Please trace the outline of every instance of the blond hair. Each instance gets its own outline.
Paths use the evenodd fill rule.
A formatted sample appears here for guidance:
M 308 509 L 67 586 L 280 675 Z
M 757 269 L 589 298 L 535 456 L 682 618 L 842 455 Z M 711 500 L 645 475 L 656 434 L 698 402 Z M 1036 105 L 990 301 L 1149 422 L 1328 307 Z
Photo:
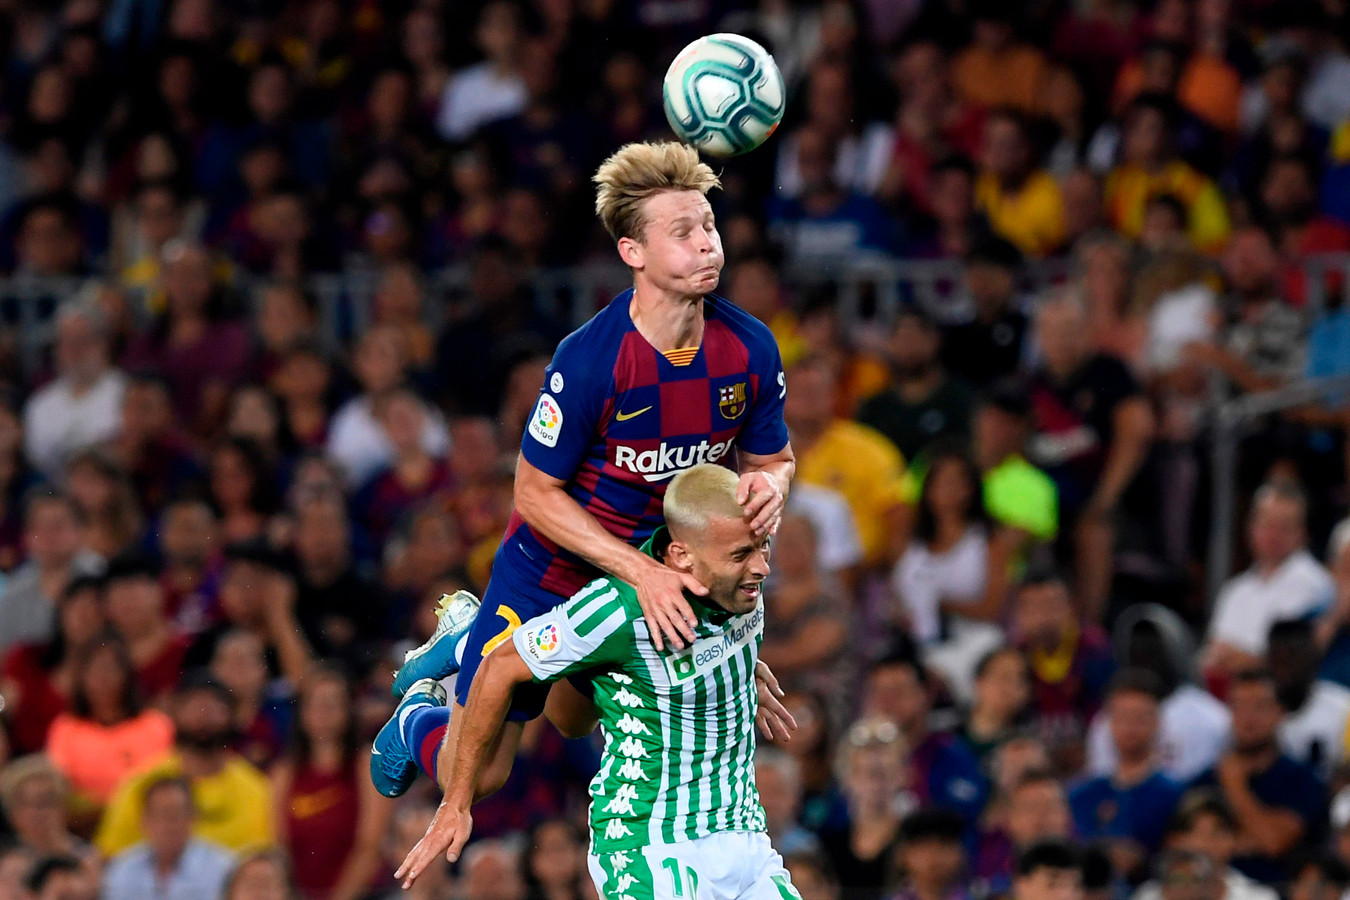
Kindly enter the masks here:
M 696 190 L 703 194 L 720 185 L 720 180 L 710 167 L 701 161 L 697 151 L 691 146 L 674 141 L 630 143 L 622 147 L 601 164 L 592 179 L 598 185 L 595 204 L 596 214 L 614 241 L 626 237 L 639 241 L 643 240 L 645 223 L 641 208 L 646 199 L 662 192 Z
M 684 471 L 675 477 L 664 495 L 663 513 L 673 538 L 683 540 L 703 532 L 712 518 L 741 518 L 744 514 L 741 504 L 737 501 L 738 475 L 725 467 L 709 463 L 702 463 Z

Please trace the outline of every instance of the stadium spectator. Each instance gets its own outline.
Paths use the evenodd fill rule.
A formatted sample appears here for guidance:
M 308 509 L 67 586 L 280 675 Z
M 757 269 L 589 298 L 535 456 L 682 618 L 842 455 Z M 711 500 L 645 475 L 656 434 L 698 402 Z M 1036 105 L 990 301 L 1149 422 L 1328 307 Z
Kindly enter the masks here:
M 923 450 L 935 439 L 948 436 L 960 438 L 966 435 L 973 398 L 967 387 L 949 376 L 939 362 L 941 335 L 931 317 L 916 307 L 903 309 L 896 318 L 887 348 L 892 377 L 891 384 L 862 403 L 857 412 L 857 420 L 875 429 L 892 441 L 912 467 Z
M 296 616 L 309 643 L 320 657 L 350 656 L 376 636 L 380 627 L 372 602 L 376 589 L 358 569 L 352 553 L 352 525 L 342 496 L 334 492 L 322 492 L 303 498 L 295 504 L 294 516 L 295 522 L 294 550 L 297 581 Z
M 110 362 L 111 351 L 103 313 L 95 306 L 86 302 L 71 302 L 60 309 L 55 318 L 56 337 L 52 348 L 57 378 L 32 394 L 24 408 L 25 452 L 30 465 L 52 478 L 57 478 L 64 470 L 66 462 L 78 451 L 97 445 L 113 437 L 120 426 L 125 378 Z
M 242 856 L 237 862 L 226 883 L 221 895 L 222 900 L 253 900 L 258 897 L 267 900 L 290 900 L 297 895 L 287 860 L 281 852 L 274 849 L 252 851 Z
M 441 96 L 436 122 L 437 132 L 448 141 L 464 141 L 486 124 L 518 114 L 525 105 L 527 88 L 520 74 L 521 54 L 524 50 L 520 10 L 509 2 L 494 2 L 482 7 L 474 34 L 475 42 L 486 58 L 482 63 L 464 69 L 450 77 Z
M 1278 743 L 1278 728 L 1285 715 L 1279 704 L 1276 686 L 1268 671 L 1250 670 L 1236 674 L 1228 691 L 1228 704 L 1233 717 L 1233 748 L 1195 783 L 1216 788 L 1232 810 L 1239 825 L 1239 848 L 1232 865 L 1247 876 L 1267 884 L 1277 882 L 1289 874 L 1287 854 L 1296 845 L 1321 839 L 1325 828 L 1326 794 L 1313 770 L 1282 753 Z
M 1083 896 L 1083 858 L 1075 846 L 1062 840 L 1045 840 L 1031 845 L 1018 857 L 1012 891 L 1013 900 L 1080 900 Z
M 985 122 L 982 155 L 982 170 L 975 184 L 975 205 L 986 217 L 995 233 L 1016 245 L 1024 254 L 1043 257 L 1058 250 L 1065 238 L 1064 203 L 1059 185 L 1051 175 L 1036 165 L 1027 125 L 1021 115 L 1011 109 L 994 112 Z M 977 30 L 986 24 L 977 22 Z
M 487 235 L 474 246 L 469 262 L 468 294 L 460 308 L 452 308 L 452 315 L 438 338 L 433 369 L 438 399 L 453 412 L 495 415 L 502 400 L 502 389 L 507 375 L 514 364 L 529 355 L 549 355 L 549 350 L 565 335 L 565 329 L 540 309 L 530 288 L 523 283 L 520 260 L 504 239 Z
M 861 705 L 864 715 L 881 717 L 898 725 L 908 752 L 908 788 L 918 803 L 938 805 L 959 812 L 970 825 L 976 821 L 988 797 L 989 786 L 971 750 L 950 732 L 933 730 L 930 718 L 934 686 L 925 667 L 909 654 L 895 653 L 873 664 L 864 678 Z
M 565 818 L 543 819 L 530 830 L 525 858 L 526 900 L 542 900 L 549 897 L 555 900 L 580 900 L 588 894 L 588 881 L 585 837 L 574 824 Z
M 354 371 L 363 391 L 343 404 L 332 417 L 328 433 L 327 452 L 345 467 L 350 484 L 361 486 L 394 459 L 394 453 L 373 412 L 374 398 L 400 385 L 408 377 L 410 366 L 407 343 L 395 328 L 376 325 L 362 336 L 354 356 Z M 449 442 L 445 422 L 438 412 L 429 412 L 422 436 L 422 445 L 427 452 L 437 456 L 445 455 Z
M 275 488 L 260 447 L 247 439 L 227 438 L 213 448 L 209 456 L 207 474 L 211 501 L 219 516 L 221 537 L 228 545 L 261 539 L 268 530 L 270 518 L 276 511 Z
M 847 818 L 842 827 L 821 830 L 822 847 L 840 879 L 841 886 L 849 897 L 878 898 L 888 884 L 889 871 L 899 842 L 903 808 L 914 804 L 913 796 L 905 791 L 908 763 L 908 746 L 898 726 L 886 718 L 861 718 L 849 727 L 841 742 L 838 767 L 841 774 L 841 786 L 847 801 Z
M 1025 770 L 1015 778 L 1009 778 L 1001 786 L 989 819 L 990 828 L 979 835 L 973 869 L 975 875 L 991 892 L 1006 892 L 1012 882 L 1019 856 L 1038 841 L 1050 838 L 1068 838 L 1072 827 L 1072 818 L 1063 785 L 1048 769 L 1032 767 Z
M 276 398 L 289 438 L 302 448 L 318 448 L 324 445 L 331 411 L 330 404 L 333 391 L 334 373 L 328 358 L 315 341 L 302 338 L 287 349 L 267 384 Z
M 199 481 L 202 475 L 201 465 L 191 451 L 185 435 L 176 422 L 167 381 L 158 374 L 132 375 L 125 392 L 120 432 L 111 448 L 113 457 L 130 476 L 142 509 L 149 510 L 161 509 L 182 490 Z
M 388 869 L 395 870 L 425 832 L 436 809 L 434 802 L 413 797 L 395 807 L 391 828 L 384 846 L 384 863 Z M 440 863 L 428 868 L 408 891 L 397 886 L 389 892 L 379 896 L 382 900 L 439 900 L 451 892 L 452 884 L 449 865 Z
M 0 590 L 0 650 L 19 643 L 49 641 L 56 632 L 56 605 L 67 586 L 80 575 L 99 573 L 103 560 L 82 544 L 80 511 L 69 495 L 47 490 L 37 490 L 25 498 L 23 508 L 23 541 L 28 560 L 10 573 Z
M 80 508 L 85 527 L 84 544 L 93 552 L 104 558 L 112 558 L 131 550 L 142 538 L 143 531 L 141 514 L 128 477 L 116 464 L 99 451 L 87 450 L 74 455 L 66 466 L 66 486 L 72 498 Z
M 207 626 L 216 614 L 217 593 L 223 560 L 219 548 L 219 530 L 215 512 L 205 500 L 191 496 L 172 501 L 164 507 L 158 523 L 158 551 L 161 562 L 161 584 L 165 590 L 166 606 L 175 624 L 184 633 L 195 634 Z
M 228 749 L 233 731 L 229 692 L 201 672 L 185 675 L 170 704 L 175 733 L 173 750 L 165 757 L 122 782 L 102 816 L 94 843 L 105 856 L 112 856 L 144 839 L 145 789 L 162 777 L 182 776 L 190 782 L 197 816 L 191 832 L 196 836 L 236 851 L 269 844 L 274 833 L 270 787 L 262 773 Z
M 15 759 L 0 770 L 0 802 L 16 842 L 34 856 L 67 855 L 85 863 L 92 863 L 97 855 L 95 849 L 71 832 L 66 821 L 65 805 L 68 793 L 66 782 L 45 756 L 37 754 Z
M 451 490 L 454 485 L 454 476 L 447 461 L 424 450 L 423 441 L 427 420 L 424 403 L 408 389 L 395 388 L 373 399 L 373 411 L 393 452 L 393 457 L 388 466 L 376 474 L 354 501 L 374 538 L 383 543 L 394 527 L 402 510 L 421 505 Z
M 1035 429 L 1028 457 L 1055 480 L 1060 503 L 1061 534 L 1072 535 L 1079 597 L 1084 612 L 1094 620 L 1105 610 L 1112 582 L 1118 523 L 1122 517 L 1148 518 L 1150 505 L 1142 476 L 1156 431 L 1153 413 L 1136 380 L 1119 360 L 1092 351 L 1085 312 L 1075 297 L 1060 295 L 1042 300 L 1036 311 L 1036 336 L 1043 362 L 1032 372 L 1029 390 Z
M 978 401 L 971 421 L 973 458 L 981 473 L 983 503 L 992 521 L 1013 532 L 1012 541 L 1016 558 L 1026 558 L 1038 543 L 1052 541 L 1058 533 L 1058 500 L 1055 484 L 1046 474 L 1028 462 L 1024 454 L 1031 426 L 1032 410 L 1026 392 L 1015 381 L 1005 381 L 993 385 Z
M 1185 785 L 1213 765 L 1226 748 L 1230 737 L 1231 717 L 1226 706 L 1196 683 L 1195 644 L 1185 623 L 1175 612 L 1156 604 L 1140 604 L 1126 609 L 1117 621 L 1113 641 L 1119 663 L 1132 668 L 1147 668 L 1158 678 L 1163 695 L 1159 710 L 1159 730 L 1155 750 L 1161 770 L 1176 781 Z M 1094 718 L 1088 731 L 1088 772 L 1102 776 L 1116 770 L 1117 757 L 1108 717 L 1103 711 Z
M 1268 635 L 1265 663 L 1275 682 L 1281 705 L 1286 715 L 1280 726 L 1280 745 L 1290 758 L 1315 770 L 1322 781 L 1329 782 L 1334 771 L 1343 759 L 1347 720 L 1350 716 L 1350 689 L 1317 677 L 1321 656 L 1314 638 L 1312 623 L 1304 618 L 1273 622 Z
M 1255 228 L 1238 230 L 1229 240 L 1220 259 L 1228 292 L 1224 300 L 1224 312 L 1228 321 L 1212 343 L 1196 342 L 1184 349 L 1190 359 L 1222 374 L 1238 393 L 1252 393 L 1280 386 L 1301 375 L 1305 366 L 1304 323 L 1302 314 L 1287 304 L 1278 292 L 1278 259 L 1268 234 Z
M 144 802 L 144 842 L 126 849 L 110 860 L 104 874 L 101 896 L 107 900 L 137 900 L 149 896 L 162 897 L 168 900 L 190 900 L 218 895 L 235 863 L 232 856 L 223 849 L 192 835 L 195 812 L 191 785 L 182 776 L 166 776 L 146 786 Z
M 86 814 L 96 813 L 109 801 L 117 785 L 130 774 L 161 757 L 173 744 L 173 724 L 160 710 L 145 708 L 127 645 L 115 635 L 106 635 L 82 646 L 68 701 L 69 711 L 58 715 L 52 722 L 46 745 L 47 755 L 72 790 L 71 805 Z
M 525 894 L 521 849 L 516 842 L 503 839 L 490 839 L 479 842 L 467 850 L 462 861 L 463 872 L 459 880 L 459 888 L 465 900 L 524 900 Z
M 984 654 L 974 667 L 972 700 L 958 733 L 975 754 L 987 771 L 994 751 L 1016 735 L 1030 698 L 1030 684 L 1026 660 L 1016 648 L 1005 646 L 995 648 Z
M 1167 827 L 1166 844 L 1169 849 L 1199 855 L 1208 860 L 1222 884 L 1222 891 L 1216 894 L 1222 900 L 1273 900 L 1277 895 L 1274 890 L 1251 880 L 1229 864 L 1238 847 L 1239 827 L 1232 810 L 1214 792 L 1202 790 L 1189 793 L 1184 799 Z M 1138 893 L 1138 900 L 1160 900 L 1162 895 L 1158 881 L 1151 881 L 1142 886 Z
M 389 827 L 392 805 L 376 793 L 367 776 L 368 752 L 358 736 L 353 692 L 347 679 L 337 669 L 314 666 L 300 693 L 293 750 L 271 772 L 272 795 L 280 840 L 294 862 L 294 880 L 303 894 L 348 900 L 366 895 L 380 867 L 380 841 Z
M 1226 582 L 1215 603 L 1206 646 L 1202 657 L 1204 669 L 1224 676 L 1261 664 L 1271 625 L 1280 619 L 1308 617 L 1328 607 L 1334 595 L 1334 584 L 1329 573 L 1306 549 L 1306 500 L 1300 488 L 1285 482 L 1272 482 L 1257 490 L 1248 522 L 1247 539 L 1253 563 L 1250 569 Z
M 899 603 L 896 615 L 924 648 L 925 662 L 942 673 L 955 695 L 963 700 L 970 695 L 974 667 L 983 654 L 1002 642 L 1002 630 L 996 623 L 1002 617 L 1013 539 L 994 532 L 983 502 L 981 479 L 972 460 L 963 452 L 933 447 L 918 499 L 912 537 L 891 575 L 891 585 Z
M 1159 770 L 1156 749 L 1158 735 L 1160 682 L 1144 669 L 1123 669 L 1114 678 L 1104 705 L 1118 762 L 1112 772 L 1082 781 L 1071 789 L 1069 799 L 1077 835 L 1084 840 L 1105 840 L 1114 870 L 1127 878 L 1147 870 L 1147 859 L 1160 847 L 1167 824 L 1182 794 L 1182 786 Z
M 971 897 L 967 881 L 967 864 L 963 840 L 965 823 L 959 814 L 941 808 L 921 808 L 907 816 L 901 825 L 901 844 L 897 854 L 897 862 L 904 875 L 898 896 L 907 900 L 946 900 Z
M 270 765 L 280 754 L 287 738 L 292 717 L 288 685 L 271 680 L 266 657 L 266 647 L 256 633 L 241 629 L 234 629 L 223 634 L 215 643 L 209 666 L 210 675 L 231 693 L 235 737 L 231 748 L 260 769 Z
M 223 319 L 220 309 L 219 288 L 215 285 L 210 255 L 202 246 L 172 241 L 163 252 L 163 281 L 167 306 L 148 332 L 142 333 L 127 349 L 121 364 L 130 371 L 153 371 L 167 380 L 178 421 L 186 424 L 188 431 L 196 435 L 208 435 L 221 419 L 229 389 L 243 379 L 249 358 L 247 332 L 237 324 Z
M 965 290 L 971 304 L 964 319 L 946 324 L 942 329 L 942 360 L 947 369 L 973 387 L 984 389 L 997 380 L 1014 375 L 1022 364 L 1029 327 L 1027 316 L 1018 307 L 1016 293 L 1017 279 L 1022 263 L 1021 255 L 1014 246 L 1005 240 L 992 238 L 975 244 L 965 256 Z
M 184 660 L 190 643 L 188 638 L 177 630 L 169 618 L 158 569 L 149 559 L 134 555 L 128 555 L 111 560 L 104 578 L 104 592 L 109 626 L 123 642 L 135 670 L 136 687 L 141 695 L 154 703 L 160 701 L 173 690 L 184 670 Z
M 849 665 L 842 652 L 849 636 L 848 622 L 853 605 L 844 588 L 821 572 L 816 559 L 817 539 L 809 519 L 788 514 L 781 522 L 774 541 L 779 554 L 775 564 L 773 591 L 778 601 L 778 614 L 764 625 L 772 643 L 759 655 L 772 669 L 785 687 L 804 687 L 842 701 L 847 691 Z
M 1291 154 L 1273 158 L 1267 166 L 1260 185 L 1261 203 L 1270 222 L 1282 261 L 1280 296 L 1294 306 L 1304 306 L 1310 298 L 1311 287 L 1298 265 L 1304 257 L 1317 254 L 1345 253 L 1350 250 L 1350 227 L 1318 211 L 1316 192 L 1317 180 L 1313 162 L 1304 155 Z M 1341 279 L 1328 274 L 1324 278 L 1320 293 L 1324 297 L 1334 297 L 1343 283 Z
M 841 190 L 856 196 L 872 196 L 882 182 L 893 137 L 885 123 L 873 121 L 860 108 L 859 93 L 868 90 L 867 79 L 861 81 L 849 70 L 858 57 L 850 55 L 842 59 L 821 57 L 811 66 L 804 89 L 806 114 L 802 128 L 785 139 L 779 147 L 774 180 L 777 196 L 794 200 L 801 199 L 812 177 L 837 186 Z M 806 148 L 806 156 L 816 155 L 811 159 L 803 159 L 803 140 L 807 134 L 830 137 L 831 150 L 827 157 L 820 156 L 819 141 L 814 148 Z M 850 18 L 855 14 L 845 4 L 834 3 L 831 12 Z M 812 166 L 816 170 L 812 176 L 806 173 Z
M 318 300 L 297 281 L 274 281 L 266 284 L 255 295 L 256 310 L 255 343 L 253 355 L 254 374 L 265 381 L 274 374 L 287 350 L 301 340 L 315 338 L 318 325 Z
M 58 601 L 56 630 L 48 642 L 19 644 L 8 649 L 0 669 L 0 691 L 5 699 L 6 733 L 16 755 L 35 752 L 44 748 L 51 722 L 65 710 L 81 649 L 107 627 L 101 592 L 101 580 L 93 576 L 83 576 L 70 581 Z
M 866 258 L 893 252 L 899 244 L 896 226 L 881 206 L 870 197 L 836 181 L 834 172 L 839 149 L 837 136 L 818 127 L 807 125 L 798 132 L 796 158 L 801 180 L 801 191 L 794 197 L 776 197 L 771 200 L 767 211 L 770 233 L 783 245 L 785 254 L 791 258 L 816 263 L 841 256 Z
M 1012 634 L 1028 659 L 1031 675 L 1032 692 L 1031 707 L 1037 731 L 1050 750 L 1057 769 L 1073 772 L 1081 768 L 1084 736 L 1088 722 L 1102 703 L 1115 666 L 1107 639 L 1097 626 L 1076 616 L 1066 582 L 1052 571 L 1029 570 L 1015 590 L 1011 621 Z
M 810 355 L 788 366 L 784 416 L 798 461 L 797 482 L 837 491 L 848 502 L 867 566 L 874 567 L 893 562 L 899 547 L 887 536 L 897 534 L 901 521 L 901 482 L 905 461 L 892 443 L 875 430 L 836 415 L 834 407 L 838 389 L 838 375 L 828 360 Z
M 958 93 L 967 100 L 985 108 L 1013 107 L 1029 113 L 1037 110 L 1047 70 L 1047 62 L 1040 50 L 1017 39 L 1014 11 L 995 3 L 981 3 L 972 10 L 973 25 L 971 43 L 952 62 L 953 83 Z
M 1172 144 L 1176 113 L 1170 100 L 1146 94 L 1135 99 L 1126 113 L 1121 137 L 1121 162 L 1108 175 L 1104 189 L 1106 208 L 1111 225 L 1128 238 L 1137 238 L 1143 229 L 1145 209 L 1150 198 L 1163 193 L 1176 197 L 1186 210 L 1186 231 L 1195 248 L 1203 252 L 1215 252 L 1221 248 L 1229 233 L 1230 223 L 1222 195 L 1213 181 L 1177 156 Z
M 784 751 L 773 747 L 764 747 L 757 750 L 755 758 L 757 788 L 765 811 L 766 827 L 775 847 L 781 848 L 784 856 L 789 857 L 796 853 L 814 853 L 820 850 L 820 838 L 800 824 L 799 817 L 803 798 L 800 767 L 795 759 Z

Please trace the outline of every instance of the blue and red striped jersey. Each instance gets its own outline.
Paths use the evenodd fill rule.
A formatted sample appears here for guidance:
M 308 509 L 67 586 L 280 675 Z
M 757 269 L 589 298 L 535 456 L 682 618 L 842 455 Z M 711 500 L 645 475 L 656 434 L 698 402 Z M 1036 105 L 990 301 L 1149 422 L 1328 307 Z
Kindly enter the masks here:
M 783 412 L 785 381 L 777 345 L 767 326 L 725 299 L 711 294 L 704 302 L 705 332 L 700 347 L 660 353 L 638 332 L 629 314 L 631 288 L 561 342 L 546 372 L 545 382 L 522 439 L 522 454 L 531 465 L 566 483 L 566 491 L 611 533 L 630 544 L 642 544 L 662 522 L 662 497 L 673 476 L 703 461 L 735 466 L 734 449 L 758 455 L 774 455 L 789 443 Z M 566 598 L 599 574 L 595 568 L 536 532 L 514 511 L 495 565 L 510 564 L 545 589 Z

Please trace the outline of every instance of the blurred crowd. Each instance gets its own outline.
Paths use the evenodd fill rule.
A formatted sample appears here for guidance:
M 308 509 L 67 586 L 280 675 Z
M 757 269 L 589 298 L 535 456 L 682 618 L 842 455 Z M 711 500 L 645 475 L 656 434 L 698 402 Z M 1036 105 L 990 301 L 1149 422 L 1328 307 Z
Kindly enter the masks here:
M 1231 572 L 1206 571 L 1216 404 L 1350 372 L 1345 255 L 1350 249 L 1350 17 L 1342 0 L 418 0 L 0 0 L 0 837 L 0 900 L 394 897 L 391 872 L 426 827 L 438 799 L 429 783 L 395 804 L 375 795 L 366 775 L 368 740 L 391 712 L 390 671 L 432 631 L 440 592 L 482 588 L 511 506 L 513 460 L 548 358 L 567 328 L 531 287 L 535 273 L 614 257 L 593 217 L 590 172 L 624 141 L 665 136 L 658 79 L 680 45 L 717 29 L 755 36 L 774 52 L 791 94 L 786 123 L 764 148 L 718 165 L 725 189 L 712 195 L 728 257 L 721 290 L 773 328 L 785 361 L 797 478 L 775 546 L 763 656 L 783 682 L 800 731 L 788 745 L 761 747 L 756 772 L 772 835 L 804 900 L 1117 900 L 1336 900 L 1350 889 L 1350 537 L 1344 392 L 1247 421 L 1234 474 L 1238 544 Z M 583 811 L 598 747 L 532 723 L 507 787 L 475 809 L 475 841 L 461 863 L 424 874 L 410 897 L 443 900 L 589 900 Z M 792 276 L 898 259 L 953 260 L 962 274 L 940 298 L 861 323 L 842 314 L 838 286 Z M 374 285 L 363 326 L 338 346 L 312 277 L 328 273 Z M 32 364 L 20 350 L 43 333 L 52 337 Z

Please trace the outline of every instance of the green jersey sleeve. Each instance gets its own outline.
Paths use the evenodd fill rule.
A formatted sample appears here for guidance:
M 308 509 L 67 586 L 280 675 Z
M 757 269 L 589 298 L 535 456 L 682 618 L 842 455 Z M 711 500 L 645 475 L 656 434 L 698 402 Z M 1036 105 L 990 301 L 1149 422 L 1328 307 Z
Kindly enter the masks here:
M 537 682 L 551 682 L 582 670 L 630 661 L 633 656 L 635 635 L 630 612 L 620 587 L 607 579 L 600 579 L 588 585 L 563 604 L 522 624 L 511 636 L 517 650 Z

